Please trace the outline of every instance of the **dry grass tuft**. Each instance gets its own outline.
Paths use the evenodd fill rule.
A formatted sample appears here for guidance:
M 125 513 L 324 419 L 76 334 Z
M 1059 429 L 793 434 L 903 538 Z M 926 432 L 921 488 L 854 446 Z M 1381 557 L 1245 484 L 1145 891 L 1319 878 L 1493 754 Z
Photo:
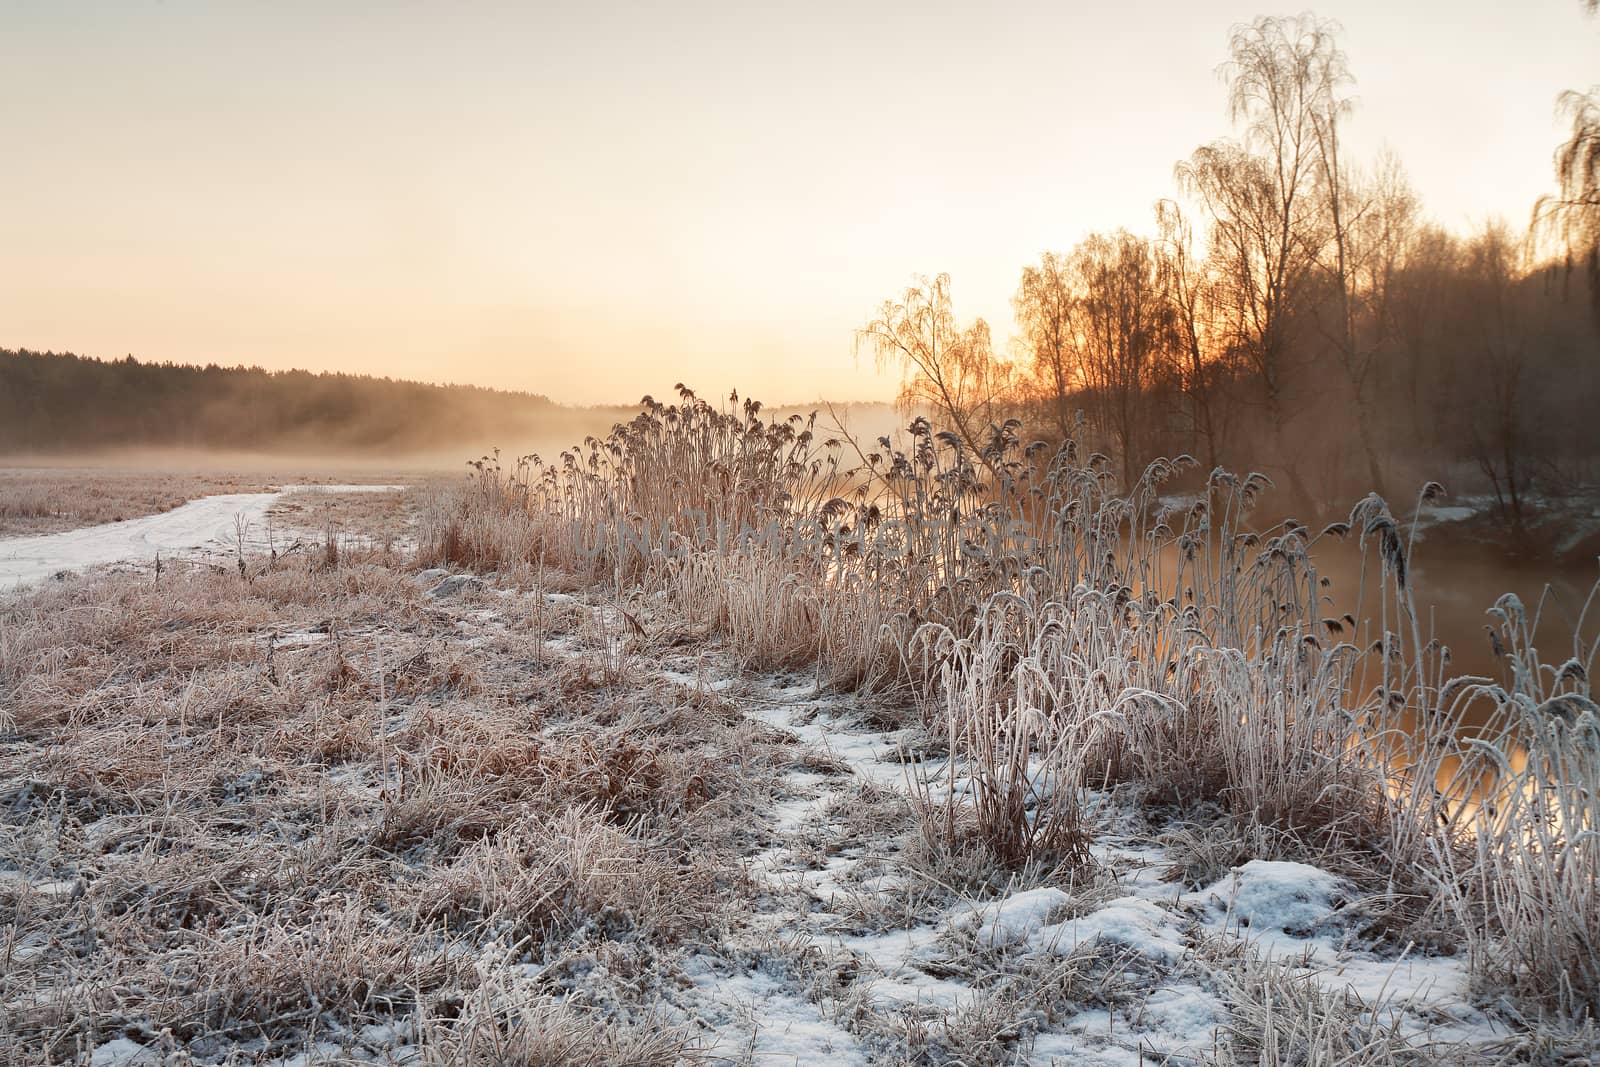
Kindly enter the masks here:
M 1469 1062 L 1467 1053 L 1458 1049 L 1438 1050 L 1402 1034 L 1399 1014 L 1386 1011 L 1383 1004 L 1367 1004 L 1352 991 L 1330 992 L 1319 984 L 1315 974 L 1297 974 L 1284 965 L 1261 959 L 1248 950 L 1217 973 L 1230 1014 L 1224 1039 L 1230 1062 L 1293 1067 L 1398 1067 Z

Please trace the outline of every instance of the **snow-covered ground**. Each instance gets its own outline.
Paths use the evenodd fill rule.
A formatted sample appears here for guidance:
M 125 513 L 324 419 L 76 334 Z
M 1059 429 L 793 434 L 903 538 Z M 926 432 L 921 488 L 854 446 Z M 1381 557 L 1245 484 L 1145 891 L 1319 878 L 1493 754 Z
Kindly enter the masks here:
M 629 670 L 732 701 L 746 718 L 783 735 L 806 757 L 780 778 L 780 791 L 765 820 L 765 843 L 745 860 L 755 902 L 744 926 L 725 943 L 692 952 L 681 964 L 688 986 L 659 1008 L 667 1019 L 701 1030 L 707 1061 L 760 1065 L 962 1062 L 960 1041 L 995 1042 L 978 1061 L 1054 1065 L 1196 1064 L 1213 1060 L 1238 1025 L 1235 984 L 1246 961 L 1345 1005 L 1363 1024 L 1450 1063 L 1504 1036 L 1475 1002 L 1465 956 L 1440 957 L 1368 943 L 1361 934 L 1370 904 L 1335 874 L 1301 862 L 1250 859 L 1194 890 L 1170 878 L 1177 860 L 1124 797 L 1097 793 L 1092 883 L 1085 887 L 1032 886 L 999 893 L 957 894 L 896 920 L 893 903 L 914 879 L 904 867 L 908 825 L 859 820 L 860 808 L 887 795 L 908 815 L 911 789 L 905 752 L 916 743 L 917 729 L 881 730 L 868 725 L 855 698 L 821 693 L 803 675 L 741 675 L 719 649 L 631 661 Z M 1033 995 L 1027 974 L 1086 972 L 1082 1002 L 1041 1006 L 1021 1031 L 997 1036 L 983 1031 L 1006 1012 L 997 1002 Z M 605 631 L 613 607 L 581 597 L 544 593 L 545 600 L 593 615 Z M 553 637 L 545 647 L 565 658 L 586 655 L 570 637 Z M 453 597 L 443 570 L 419 576 L 435 595 Z M 936 1055 L 913 1051 L 928 1033 L 945 1046 Z M 495 627 L 497 612 L 471 611 L 473 624 Z M 383 1052 L 407 1063 L 404 1045 Z
M 998 977 L 962 967 L 961 953 L 1059 966 L 1080 953 L 1108 952 L 1126 962 L 1131 983 L 1122 993 L 1058 1018 L 1044 1020 L 1015 1044 L 1016 1063 L 1094 1065 L 1201 1062 L 1218 1047 L 1230 1018 L 1225 983 L 1218 975 L 1245 954 L 1283 968 L 1287 975 L 1361 1007 L 1375 1025 L 1393 1025 L 1407 1040 L 1426 1045 L 1492 1041 L 1495 1029 L 1471 1001 L 1465 957 L 1424 957 L 1364 948 L 1354 931 L 1362 924 L 1362 901 L 1341 879 L 1311 864 L 1250 860 L 1195 891 L 1163 878 L 1173 858 L 1150 836 L 1123 827 L 1139 822 L 1111 796 L 1100 797 L 1102 830 L 1092 850 L 1102 877 L 1092 893 L 1040 885 L 983 899 L 961 900 L 901 928 L 866 933 L 841 904 L 852 896 L 894 887 L 894 874 L 862 876 L 892 852 L 891 840 L 843 849 L 819 866 L 804 841 L 828 834 L 827 822 L 864 787 L 906 789 L 898 737 L 853 723 L 846 701 L 806 698 L 797 687 L 769 684 L 759 689 L 747 712 L 838 759 L 846 772 L 823 777 L 803 772 L 790 773 L 791 798 L 773 812 L 773 825 L 786 841 L 760 856 L 753 868 L 777 886 L 799 887 L 808 906 L 768 917 L 774 939 L 805 937 L 827 957 L 846 961 L 864 998 L 880 1015 L 914 1015 L 939 1026 L 980 1015 Z M 734 993 L 769 1007 L 771 1016 L 753 1037 L 756 1063 L 874 1062 L 882 1041 L 843 1040 L 825 1013 L 798 1019 L 795 1001 L 762 976 L 726 974 L 704 984 L 715 998 Z
M 801 753 L 778 778 L 776 794 L 741 861 L 749 906 L 720 941 L 687 945 L 653 1012 L 699 1034 L 697 1060 L 757 1065 L 971 1062 L 1095 1065 L 1210 1063 L 1240 1026 L 1240 974 L 1255 966 L 1338 1000 L 1345 1009 L 1450 1063 L 1500 1036 L 1474 996 L 1464 958 L 1430 956 L 1372 943 L 1363 936 L 1367 905 L 1356 890 L 1328 871 L 1303 863 L 1253 858 L 1188 886 L 1171 875 L 1182 866 L 1171 846 L 1124 795 L 1095 795 L 1093 861 L 1080 884 L 1020 884 L 1008 889 L 931 886 L 908 857 L 916 836 L 907 759 L 920 741 L 918 727 L 878 728 L 871 708 L 851 697 L 820 693 L 804 675 L 743 675 L 717 643 L 626 651 L 620 610 L 606 597 L 497 587 L 493 580 L 429 570 L 413 577 L 462 646 L 476 646 L 496 634 L 528 633 L 529 604 L 540 604 L 538 639 L 553 657 L 614 667 L 640 689 L 661 685 L 729 704 L 746 723 Z M 267 510 L 281 493 L 207 497 L 161 515 L 47 537 L 0 543 L 0 575 L 8 586 L 95 564 L 230 551 L 238 523 L 249 523 L 259 544 Z M 420 1063 L 421 1050 L 406 1018 L 358 1034 L 328 1035 L 325 1053 L 282 1062 Z M 156 1061 L 156 1048 L 117 1035 L 92 1048 L 90 1062 L 110 1066 Z M 274 652 L 320 644 L 326 634 L 299 630 L 272 641 Z M 546 609 L 571 616 L 558 632 L 542 632 Z M 35 885 L 41 895 L 70 891 L 72 882 Z M 948 788 L 964 788 L 959 766 Z M 334 491 L 390 489 L 339 485 Z
M 44 536 L 0 539 L 0 590 L 30 585 L 59 574 L 112 563 L 150 563 L 157 558 L 212 557 L 233 551 L 240 526 L 244 526 L 247 552 L 265 551 L 268 532 L 263 521 L 269 509 L 288 493 L 303 489 L 325 492 L 388 492 L 405 488 L 397 485 L 325 485 L 321 486 L 287 486 L 276 492 L 211 495 L 194 500 L 166 512 Z

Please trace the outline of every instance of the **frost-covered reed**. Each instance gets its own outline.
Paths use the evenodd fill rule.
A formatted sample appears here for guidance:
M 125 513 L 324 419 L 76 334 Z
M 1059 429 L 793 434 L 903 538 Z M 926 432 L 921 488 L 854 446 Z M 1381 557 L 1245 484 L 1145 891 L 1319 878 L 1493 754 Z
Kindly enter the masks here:
M 981 454 L 918 418 L 904 444 L 818 437 L 815 418 L 766 421 L 753 401 L 724 411 L 682 389 L 678 404 L 646 400 L 636 419 L 552 462 L 481 460 L 468 484 L 436 501 L 420 528 L 423 560 L 487 568 L 531 564 L 613 584 L 618 595 L 662 597 L 692 629 L 721 635 L 749 668 L 815 667 L 820 684 L 898 694 L 950 756 L 922 761 L 917 790 L 929 843 L 953 848 L 976 835 L 1000 865 L 1088 862 L 1089 790 L 1128 783 L 1154 803 L 1222 812 L 1241 835 L 1325 858 L 1385 898 L 1400 938 L 1437 930 L 1466 943 L 1485 982 L 1506 982 L 1527 1012 L 1580 1027 L 1600 1012 L 1600 718 L 1588 688 L 1595 646 L 1581 643 L 1562 667 L 1541 666 L 1521 605 L 1499 604 L 1507 680 L 1451 679 L 1447 653 L 1423 631 L 1412 587 L 1412 530 L 1376 495 L 1359 502 L 1347 520 L 1315 532 L 1292 520 L 1262 526 L 1253 513 L 1267 479 L 1215 471 L 1194 491 L 1175 497 L 1165 487 L 1195 464 L 1186 457 L 1152 464 L 1133 486 L 1118 486 L 1103 457 L 1023 441 L 1016 421 L 995 427 Z M 1358 539 L 1368 566 L 1336 614 L 1315 550 L 1324 538 Z M 1480 702 L 1496 704 L 1489 729 L 1467 729 Z

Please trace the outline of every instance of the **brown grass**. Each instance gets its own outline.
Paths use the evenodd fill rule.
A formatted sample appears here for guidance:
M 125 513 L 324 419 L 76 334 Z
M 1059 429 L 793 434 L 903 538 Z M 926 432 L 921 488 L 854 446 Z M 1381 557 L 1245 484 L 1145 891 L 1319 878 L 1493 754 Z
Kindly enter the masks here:
M 732 847 L 763 793 L 761 761 L 718 754 L 750 751 L 750 738 L 727 717 L 671 687 L 610 688 L 596 649 L 573 663 L 541 647 L 579 620 L 547 609 L 539 591 L 499 598 L 497 618 L 482 617 L 484 598 L 431 599 L 409 571 L 384 565 L 382 555 L 347 552 L 336 562 L 290 557 L 251 580 L 212 571 L 67 582 L 0 604 L 0 1031 L 29 1062 L 69 1063 L 84 1050 L 118 1035 L 207 1055 L 244 1039 L 288 1055 L 334 1022 L 348 1031 L 398 1020 L 434 1063 L 650 1062 L 690 1041 L 681 1029 L 637 1027 L 568 1005 L 561 987 L 520 984 L 500 967 L 586 958 L 618 944 L 661 954 L 716 940 L 728 921 Z M 654 995 L 642 990 L 633 1010 L 648 1016 Z
M 369 543 L 399 542 L 411 539 L 416 520 L 414 501 L 407 492 L 332 492 L 314 489 L 302 489 L 288 493 L 269 509 L 266 518 L 274 527 L 291 531 L 311 531 L 342 542 Z

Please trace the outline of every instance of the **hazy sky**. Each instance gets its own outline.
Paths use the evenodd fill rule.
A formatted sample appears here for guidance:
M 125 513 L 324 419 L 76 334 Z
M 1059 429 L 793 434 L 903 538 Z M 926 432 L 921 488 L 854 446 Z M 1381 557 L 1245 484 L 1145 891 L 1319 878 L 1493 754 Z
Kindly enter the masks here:
M 1172 164 L 1229 129 L 1218 68 L 1230 26 L 1273 8 L 1210 0 L 956 4 L 812 3 L 178 3 L 0 2 L 0 345 L 118 356 L 344 370 L 532 389 L 569 401 L 629 401 L 684 380 L 707 394 L 733 387 L 772 400 L 890 396 L 893 382 L 852 356 L 852 330 L 915 273 L 951 272 L 959 314 L 986 316 L 1003 337 L 1019 269 L 1045 249 L 1066 250 L 1092 228 L 1148 229 L 1152 202 L 1173 193 Z M 1367 156 L 1390 145 L 1435 219 L 1465 230 L 1498 213 L 1520 225 L 1549 182 L 1559 92 L 1600 82 L 1600 27 L 1575 0 L 1329 0 L 1315 10 L 1342 23 L 1359 101 L 1348 143 Z

